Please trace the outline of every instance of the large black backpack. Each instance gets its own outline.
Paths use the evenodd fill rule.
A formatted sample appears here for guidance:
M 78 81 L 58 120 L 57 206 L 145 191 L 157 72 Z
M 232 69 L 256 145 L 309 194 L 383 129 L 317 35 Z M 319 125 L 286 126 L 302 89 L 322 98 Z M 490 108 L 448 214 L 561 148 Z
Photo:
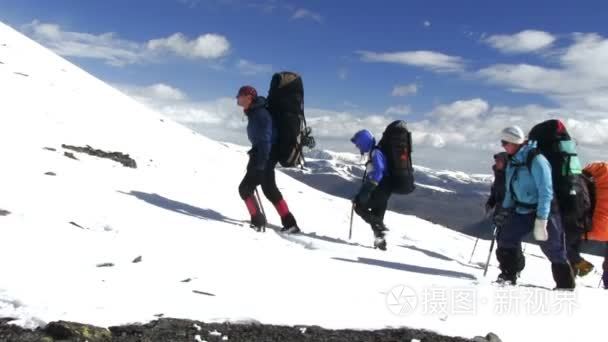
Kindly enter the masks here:
M 589 210 L 592 205 L 587 181 L 582 173 L 582 167 L 576 151 L 576 143 L 572 139 L 563 123 L 559 120 L 548 120 L 534 126 L 528 135 L 529 141 L 537 141 L 537 150 L 530 154 L 527 164 L 530 169 L 532 159 L 540 152 L 550 163 L 552 170 L 552 178 L 554 191 L 565 228 L 569 230 L 587 231 L 591 228 L 588 221 Z
M 409 194 L 415 190 L 413 165 L 411 160 L 412 146 L 412 138 L 411 133 L 407 128 L 405 121 L 397 120 L 387 126 L 377 147 L 383 152 L 387 159 L 388 173 L 390 184 L 393 192 L 399 194 Z
M 273 74 L 267 99 L 267 103 L 268 109 L 272 116 L 278 132 L 278 161 L 284 167 L 293 167 L 304 164 L 303 145 L 313 149 L 315 143 L 314 139 L 311 135 L 311 129 L 307 127 L 304 112 L 304 92 L 302 79 L 298 74 L 291 72 L 282 72 Z

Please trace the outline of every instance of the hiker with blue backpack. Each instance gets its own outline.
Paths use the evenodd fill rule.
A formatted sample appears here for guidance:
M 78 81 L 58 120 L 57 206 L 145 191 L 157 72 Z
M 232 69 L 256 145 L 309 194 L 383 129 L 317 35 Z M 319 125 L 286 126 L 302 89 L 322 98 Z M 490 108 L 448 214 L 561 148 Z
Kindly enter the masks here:
M 354 211 L 366 222 L 371 226 L 375 238 L 374 246 L 382 250 L 386 250 L 385 234 L 387 229 L 384 223 L 384 217 L 387 209 L 388 201 L 393 193 L 402 194 L 408 194 L 414 190 L 413 166 L 411 160 L 411 134 L 407 129 L 405 122 L 396 120 L 387 127 L 378 145 L 373 135 L 369 130 L 364 129 L 355 133 L 351 140 L 362 155 L 368 155 L 368 160 L 362 185 L 358 193 L 353 200 Z
M 248 119 L 247 134 L 252 146 L 249 152 L 249 160 L 244 178 L 239 186 L 239 193 L 246 206 L 251 218 L 251 226 L 260 232 L 267 224 L 266 218 L 254 193 L 257 186 L 261 185 L 264 195 L 274 206 L 281 219 L 283 227 L 280 231 L 293 234 L 301 232 L 295 218 L 288 208 L 287 204 L 277 186 L 275 178 L 275 167 L 278 162 L 277 129 L 269 112 L 266 107 L 267 103 L 265 98 L 258 95 L 256 89 L 250 86 L 244 86 L 239 89 L 237 96 L 237 103 L 243 110 Z
M 574 289 L 575 284 L 572 270 L 567 258 L 562 220 L 553 188 L 552 167 L 546 157 L 537 150 L 537 142 L 528 140 L 520 127 L 512 126 L 504 129 L 501 133 L 501 144 L 510 157 L 506 172 L 506 192 L 501 211 L 494 218 L 495 223 L 499 230 L 497 241 L 498 246 L 496 254 L 501 272 L 496 282 L 515 284 L 519 275 L 525 264 L 525 259 L 521 250 L 522 239 L 532 231 L 534 237 L 539 243 L 542 251 L 550 261 L 553 277 L 556 284 L 556 289 Z

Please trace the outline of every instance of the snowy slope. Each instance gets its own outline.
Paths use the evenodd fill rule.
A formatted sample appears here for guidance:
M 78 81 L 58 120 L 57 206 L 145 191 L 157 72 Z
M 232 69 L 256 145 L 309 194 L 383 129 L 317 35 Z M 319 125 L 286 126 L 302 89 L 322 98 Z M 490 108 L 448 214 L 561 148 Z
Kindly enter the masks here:
M 468 263 L 474 239 L 412 216 L 387 213 L 389 251 L 371 249 L 372 235 L 368 227 L 356 218 L 352 240 L 348 241 L 349 201 L 313 189 L 280 172 L 277 179 L 305 234 L 294 237 L 281 235 L 273 230 L 257 234 L 242 224 L 247 215 L 236 190 L 246 164 L 244 148 L 212 141 L 163 118 L 0 23 L 0 157 L 0 209 L 11 213 L 0 217 L 0 317 L 16 317 L 22 326 L 35 327 L 59 319 L 107 326 L 155 319 L 156 315 L 212 321 L 257 321 L 276 324 L 300 324 L 363 329 L 405 326 L 428 329 L 445 334 L 471 337 L 493 331 L 507 341 L 554 341 L 591 340 L 601 335 L 600 314 L 608 303 L 604 291 L 579 285 L 574 298 L 541 288 L 552 286 L 548 263 L 536 248 L 528 247 L 528 264 L 521 281 L 536 286 L 499 289 L 484 279 L 479 264 L 485 260 L 490 242 L 480 241 L 472 264 Z M 115 162 L 74 152 L 78 160 L 65 157 L 62 143 L 128 153 L 138 164 L 137 169 L 127 168 Z M 280 222 L 267 201 L 266 208 L 271 224 Z M 597 286 L 598 274 L 583 280 L 580 285 Z M 574 308 L 572 314 L 551 306 L 555 303 Z M 586 329 L 573 329 L 573 322 L 584 322 Z M 494 279 L 499 271 L 492 266 L 488 279 Z M 517 301 L 505 309 L 505 298 Z M 96 267 L 110 262 L 113 267 Z M 140 255 L 140 263 L 131 262 Z

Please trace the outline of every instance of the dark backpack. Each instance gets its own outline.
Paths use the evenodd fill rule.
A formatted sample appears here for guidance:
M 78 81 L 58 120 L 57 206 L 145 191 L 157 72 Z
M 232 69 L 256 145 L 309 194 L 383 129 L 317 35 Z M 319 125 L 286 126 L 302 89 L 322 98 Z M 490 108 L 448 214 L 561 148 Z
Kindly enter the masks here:
M 588 232 L 591 228 L 588 218 L 592 205 L 586 178 L 582 173 L 582 167 L 576 151 L 576 144 L 568 133 L 564 124 L 559 120 L 548 120 L 533 127 L 528 136 L 529 140 L 537 142 L 537 149 L 531 152 L 526 163 L 531 172 L 531 162 L 538 154 L 542 154 L 551 164 L 554 195 L 557 201 L 565 228 L 572 231 Z
M 314 139 L 311 135 L 311 129 L 307 127 L 304 112 L 304 92 L 302 79 L 298 74 L 291 72 L 281 72 L 273 74 L 267 99 L 267 107 L 273 118 L 273 121 L 277 128 L 278 136 L 278 161 L 284 167 L 293 167 L 304 164 L 303 145 L 313 149 L 315 144 Z
M 587 199 L 584 199 L 584 204 L 586 208 L 584 215 L 581 219 L 581 227 L 583 227 L 583 232 L 587 233 L 593 230 L 593 217 L 595 212 L 596 200 L 596 184 L 595 180 L 593 176 L 587 172 L 583 171 L 580 177 L 583 181 L 584 189 L 582 190 L 586 192 Z
M 412 149 L 412 139 L 411 132 L 408 130 L 405 121 L 397 120 L 387 126 L 377 147 L 383 152 L 387 159 L 388 175 L 392 191 L 398 194 L 409 194 L 415 190 L 413 165 L 411 157 Z

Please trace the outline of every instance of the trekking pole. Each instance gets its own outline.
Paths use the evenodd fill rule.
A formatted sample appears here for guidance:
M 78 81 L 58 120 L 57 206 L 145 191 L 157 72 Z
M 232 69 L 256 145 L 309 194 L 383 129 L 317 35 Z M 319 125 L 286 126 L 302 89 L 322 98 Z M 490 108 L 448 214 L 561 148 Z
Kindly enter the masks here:
M 349 241 L 352 237 L 352 233 L 353 221 L 355 205 L 353 202 L 351 208 L 350 220 L 349 237 Z
M 263 205 L 260 198 L 259 193 L 256 186 L 255 193 L 256 199 L 260 207 L 260 211 L 261 210 L 264 217 L 265 219 L 266 217 L 266 216 Z M 264 232 L 265 232 L 266 225 L 265 224 L 261 227 L 263 233 Z
M 487 259 L 484 271 L 484 278 L 487 274 L 487 273 L 491 257 L 493 251 L 498 229 L 495 225 L 494 227 L 493 236 L 491 244 L 489 253 Z
M 479 238 L 476 238 L 476 240 L 474 246 L 469 262 L 469 265 L 472 261 L 472 259 L 476 250 L 477 244 L 478 246 Z

